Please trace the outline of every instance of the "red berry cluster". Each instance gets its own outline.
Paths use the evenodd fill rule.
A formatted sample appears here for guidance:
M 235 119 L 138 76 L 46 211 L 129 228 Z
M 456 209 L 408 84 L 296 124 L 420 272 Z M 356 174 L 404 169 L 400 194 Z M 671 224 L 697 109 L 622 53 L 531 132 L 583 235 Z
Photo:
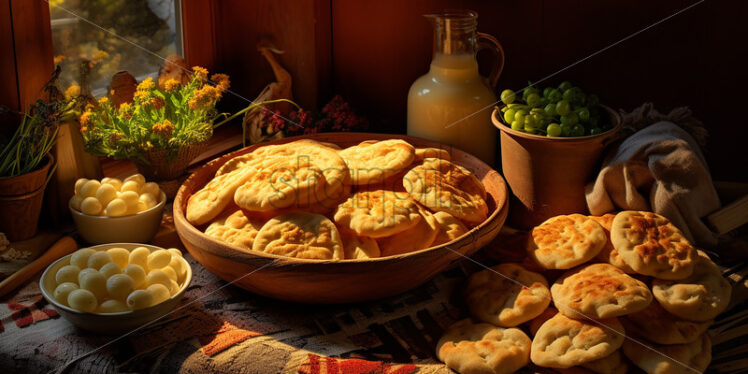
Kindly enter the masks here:
M 272 125 L 273 130 L 277 132 L 283 130 L 288 135 L 313 134 L 321 132 L 333 132 L 360 131 L 368 129 L 369 125 L 368 121 L 364 118 L 356 115 L 349 104 L 341 96 L 337 95 L 326 105 L 322 108 L 321 112 L 316 115 L 310 111 L 301 109 L 291 113 L 286 118 L 280 114 L 271 112 L 264 108 L 262 115 L 264 122 Z

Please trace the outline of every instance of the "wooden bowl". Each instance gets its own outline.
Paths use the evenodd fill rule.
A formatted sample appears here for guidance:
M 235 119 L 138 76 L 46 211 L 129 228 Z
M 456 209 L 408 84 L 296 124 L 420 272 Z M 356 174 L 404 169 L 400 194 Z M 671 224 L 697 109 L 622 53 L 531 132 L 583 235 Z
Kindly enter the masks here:
M 403 139 L 418 147 L 446 147 L 439 144 L 418 138 L 399 135 L 360 133 L 327 133 L 312 136 L 286 138 L 245 148 L 218 158 L 208 163 L 189 177 L 180 188 L 174 201 L 174 222 L 179 236 L 191 255 L 210 271 L 228 282 L 257 294 L 288 301 L 308 303 L 336 303 L 355 302 L 380 298 L 404 292 L 421 284 L 466 256 L 470 255 L 489 242 L 497 235 L 505 220 L 508 212 L 506 184 L 500 174 L 472 155 L 457 149 L 449 149 L 453 161 L 471 170 L 484 184 L 489 196 L 489 217 L 462 237 L 448 243 L 423 250 L 395 256 L 357 260 L 310 260 L 285 257 L 244 250 L 207 236 L 187 221 L 184 213 L 189 197 L 204 186 L 214 175 L 217 169 L 228 160 L 239 155 L 249 153 L 261 145 L 285 143 L 304 138 L 333 143 L 343 147 L 354 145 L 368 139 Z

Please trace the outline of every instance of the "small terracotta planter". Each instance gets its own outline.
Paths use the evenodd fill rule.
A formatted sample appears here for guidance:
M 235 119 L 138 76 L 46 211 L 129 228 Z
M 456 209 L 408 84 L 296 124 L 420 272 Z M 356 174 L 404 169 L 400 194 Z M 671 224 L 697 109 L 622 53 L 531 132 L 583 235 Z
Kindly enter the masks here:
M 508 221 L 513 228 L 528 229 L 556 215 L 588 212 L 585 197 L 585 186 L 591 179 L 595 170 L 600 167 L 603 149 L 618 137 L 621 121 L 619 115 L 612 109 L 602 106 L 610 114 L 613 128 L 602 134 L 580 137 L 549 137 L 516 131 L 502 123 L 498 114 L 499 108 L 495 109 L 492 115 L 493 124 L 500 130 L 500 138 L 502 171 L 512 192 L 512 199 Z
M 36 234 L 39 216 L 40 214 L 49 170 L 54 162 L 53 156 L 48 154 L 45 163 L 35 170 L 25 174 L 13 177 L 0 177 L 0 232 L 3 232 L 10 241 L 18 241 L 30 238 Z

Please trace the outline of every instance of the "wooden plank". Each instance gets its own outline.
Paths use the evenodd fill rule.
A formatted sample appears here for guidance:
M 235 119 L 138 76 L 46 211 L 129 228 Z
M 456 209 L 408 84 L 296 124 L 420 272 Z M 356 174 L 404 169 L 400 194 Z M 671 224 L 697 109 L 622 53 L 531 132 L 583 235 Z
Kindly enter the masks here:
M 3 105 L 15 111 L 20 111 L 18 88 L 16 70 L 16 63 L 13 39 L 13 27 L 10 3 L 11 0 L 0 1 L 0 83 L 0 105 Z M 6 120 L 0 121 L 0 127 L 9 127 L 11 122 Z
M 51 33 L 50 15 L 48 1 L 11 0 L 10 5 L 13 22 L 13 34 L 17 67 L 17 76 L 20 108 L 24 110 L 42 96 L 42 89 L 49 80 L 54 69 L 53 60 L 53 47 Z
M 209 0 L 192 0 L 181 2 L 182 20 L 182 30 L 184 57 L 190 67 L 197 65 L 204 67 L 210 70 L 214 69 L 216 57 L 216 50 L 215 17 L 214 2 Z
M 707 216 L 707 221 L 712 229 L 719 234 L 724 234 L 733 230 L 747 223 L 748 223 L 748 195 L 746 195 L 741 198 L 733 202 L 714 213 Z

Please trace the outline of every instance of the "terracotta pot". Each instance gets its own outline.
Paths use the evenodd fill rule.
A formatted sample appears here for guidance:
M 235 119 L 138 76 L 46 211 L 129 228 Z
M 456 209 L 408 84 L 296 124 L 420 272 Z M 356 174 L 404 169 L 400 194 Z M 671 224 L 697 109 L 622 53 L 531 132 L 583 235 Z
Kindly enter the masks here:
M 575 213 L 587 213 L 585 194 L 585 187 L 601 164 L 602 153 L 606 145 L 617 139 L 621 121 L 619 115 L 611 109 L 603 106 L 610 115 L 613 126 L 611 130 L 601 134 L 581 137 L 549 137 L 530 134 L 514 130 L 502 123 L 498 114 L 499 108 L 495 109 L 492 115 L 492 121 L 500 131 L 501 161 L 504 175 L 512 193 L 512 199 L 508 221 L 511 226 L 520 229 L 529 229 L 556 215 Z
M 213 178 L 217 169 L 233 157 L 248 153 L 263 145 L 284 143 L 304 138 L 331 143 L 346 147 L 371 139 L 380 140 L 394 138 L 403 139 L 418 147 L 440 147 L 440 144 L 418 138 L 399 135 L 363 133 L 326 133 L 309 136 L 287 138 L 248 147 L 220 157 L 209 162 L 190 176 L 181 187 L 173 205 L 174 224 L 182 242 L 193 257 L 210 271 L 234 285 L 258 294 L 283 300 L 307 303 L 344 303 L 377 299 L 409 290 L 425 282 L 438 273 L 471 255 L 495 238 L 502 227 L 508 213 L 506 185 L 500 174 L 474 156 L 454 148 L 449 148 L 453 161 L 468 168 L 482 181 L 488 194 L 489 214 L 485 221 L 474 227 L 467 233 L 451 242 L 405 254 L 370 259 L 324 260 L 314 260 L 285 257 L 253 251 L 248 251 L 203 234 L 204 226 L 195 227 L 186 220 L 184 213 L 189 197 Z
M 50 167 L 54 164 L 54 159 L 52 155 L 47 155 L 45 163 L 34 171 L 18 176 L 0 178 L 0 232 L 3 232 L 10 241 L 18 241 L 28 239 L 36 234 L 38 221 L 41 210 L 44 195 L 45 185 Z

